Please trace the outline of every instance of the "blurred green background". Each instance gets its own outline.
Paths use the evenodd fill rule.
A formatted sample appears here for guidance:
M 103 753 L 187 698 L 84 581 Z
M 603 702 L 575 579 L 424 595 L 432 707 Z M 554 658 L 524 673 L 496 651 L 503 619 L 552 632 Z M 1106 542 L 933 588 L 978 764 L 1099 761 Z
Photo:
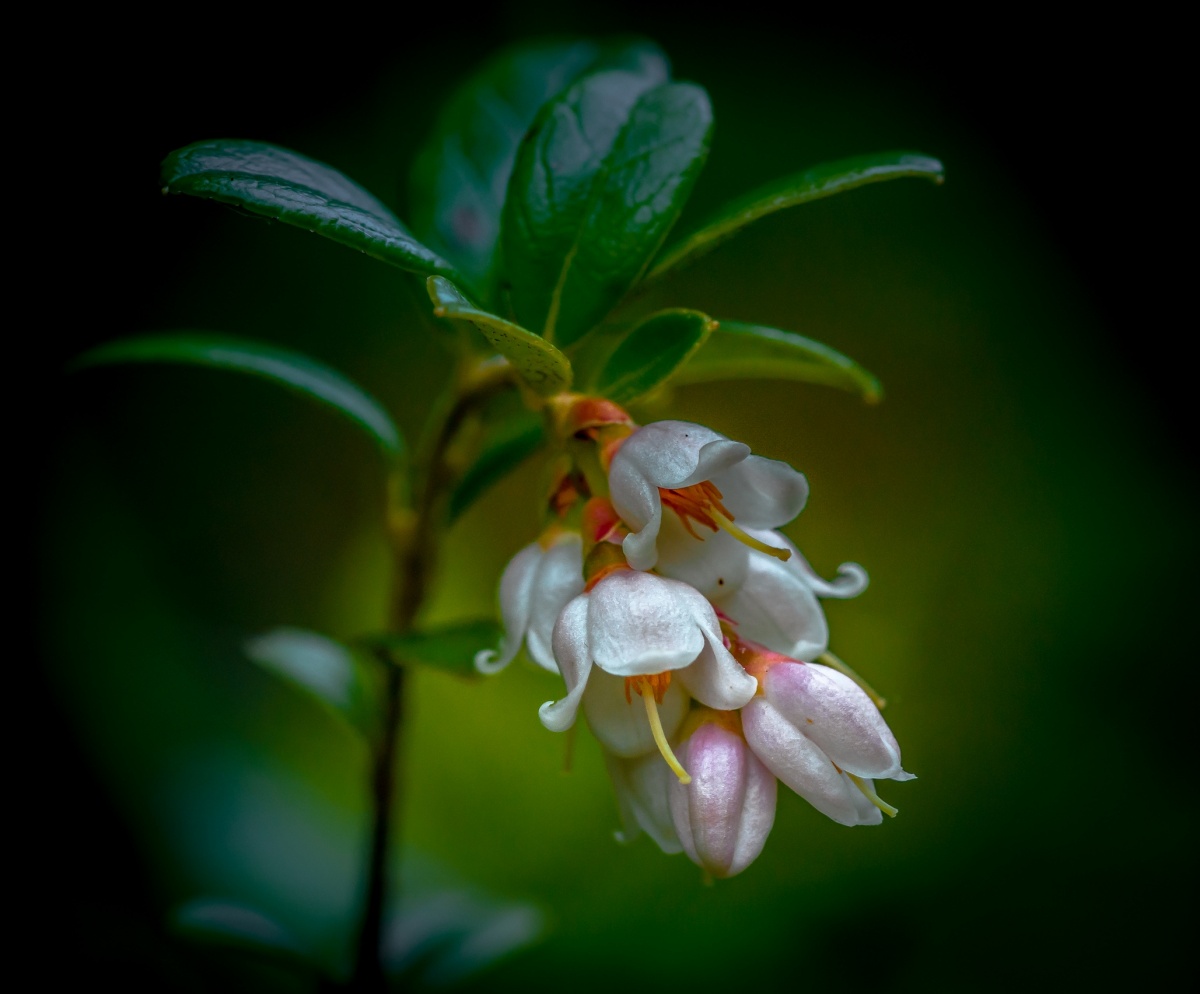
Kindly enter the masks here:
M 412 680 L 404 748 L 401 887 L 418 921 L 436 919 L 438 889 L 476 907 L 511 907 L 512 953 L 486 971 L 456 976 L 476 950 L 431 951 L 411 973 L 416 986 L 524 990 L 815 985 L 911 991 L 1166 983 L 1184 969 L 1187 931 L 1174 905 L 1195 891 L 1194 799 L 1175 761 L 1191 738 L 1192 660 L 1182 653 L 1197 535 L 1191 512 L 1195 465 L 1183 411 L 1184 372 L 1159 345 L 1139 210 L 1113 188 L 1138 162 L 1097 149 L 1146 147 L 1116 55 L 1004 29 L 985 50 L 909 36 L 801 33 L 748 15 L 734 25 L 685 23 L 623 5 L 555 10 L 513 3 L 481 13 L 452 40 L 425 25 L 354 25 L 352 41 L 202 29 L 97 53 L 66 68 L 76 93 L 57 127 L 47 176 L 73 220 L 55 222 L 80 267 L 44 307 L 54 333 L 33 346 L 50 400 L 39 458 L 35 704 L 49 731 L 27 741 L 31 926 L 47 977 L 121 976 L 130 988 L 203 990 L 217 978 L 164 925 L 172 906 L 208 896 L 258 907 L 335 972 L 346 964 L 367 834 L 365 749 L 325 712 L 245 661 L 243 639 L 283 624 L 349 637 L 381 626 L 386 572 L 379 469 L 368 441 L 327 413 L 249 380 L 178 369 L 110 371 L 64 380 L 57 371 L 74 351 L 128 333 L 195 328 L 254 337 L 309 352 L 363 383 L 413 436 L 448 367 L 419 280 L 303 232 L 157 192 L 157 162 L 172 148 L 207 137 L 276 141 L 334 165 L 407 214 L 405 171 L 448 89 L 498 45 L 552 32 L 646 34 L 671 54 L 677 75 L 709 89 L 717 122 L 713 150 L 681 226 L 752 186 L 808 165 L 853 154 L 908 147 L 943 159 L 947 183 L 886 183 L 770 217 L 653 291 L 646 306 L 678 305 L 798 331 L 850 354 L 883 380 L 886 400 L 876 408 L 825 388 L 758 382 L 683 388 L 642 416 L 699 420 L 807 473 L 813 497 L 787 532 L 826 576 L 847 559 L 866 565 L 873 584 L 858 601 L 827 603 L 834 649 L 890 699 L 886 714 L 917 782 L 882 786 L 901 814 L 878 829 L 842 829 L 785 791 L 765 854 L 740 877 L 707 888 L 687 858 L 613 842 L 616 810 L 595 742 L 579 734 L 573 774 L 563 775 L 563 743 L 536 720 L 557 682 L 525 665 L 477 683 L 422 671 Z M 428 620 L 488 615 L 505 561 L 535 534 L 539 467 L 530 462 L 490 493 L 450 533 Z M 286 970 L 263 967 L 254 989 L 308 989 Z

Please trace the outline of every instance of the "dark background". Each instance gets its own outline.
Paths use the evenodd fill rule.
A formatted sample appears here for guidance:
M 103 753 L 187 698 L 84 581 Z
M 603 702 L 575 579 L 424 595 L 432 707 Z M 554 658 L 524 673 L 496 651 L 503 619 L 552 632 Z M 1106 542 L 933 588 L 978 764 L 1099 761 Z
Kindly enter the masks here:
M 987 551 L 1038 540 L 1024 513 L 1065 524 L 1038 559 L 997 565 L 997 599 L 985 624 L 966 607 L 944 625 L 962 654 L 946 667 L 891 673 L 911 706 L 922 697 L 952 714 L 958 679 L 968 701 L 986 700 L 999 666 L 1012 665 L 1013 681 L 980 720 L 985 732 L 947 742 L 959 780 L 929 791 L 952 812 L 954 796 L 993 815 L 988 829 L 959 814 L 894 854 L 898 868 L 872 887 L 849 844 L 795 902 L 809 906 L 789 934 L 779 889 L 739 890 L 689 950 L 674 901 L 641 892 L 628 929 L 571 918 L 545 946 L 509 962 L 497 982 L 555 986 L 562 970 L 607 979 L 625 954 L 651 977 L 730 982 L 744 977 L 724 952 L 705 967 L 713 943 L 746 944 L 750 977 L 790 979 L 789 943 L 795 944 L 795 978 L 922 990 L 1007 987 L 1049 974 L 1065 983 L 1165 980 L 1183 966 L 1184 923 L 1172 906 L 1195 885 L 1185 753 L 1195 678 L 1182 646 L 1195 544 L 1189 375 L 1174 336 L 1189 317 L 1176 314 L 1174 217 L 1180 203 L 1169 51 L 1143 33 L 1089 28 L 1090 35 L 1008 23 L 980 30 L 935 20 L 896 32 L 807 31 L 742 5 L 724 21 L 610 4 L 563 14 L 521 4 L 405 22 L 301 25 L 245 16 L 235 24 L 105 23 L 102 43 L 48 50 L 28 104 L 41 158 L 18 165 L 36 180 L 29 202 L 38 279 L 26 287 L 28 348 L 43 397 L 31 448 L 38 541 L 35 670 L 22 697 L 47 730 L 24 742 L 20 767 L 31 931 L 47 978 L 125 976 L 131 985 L 193 982 L 159 939 L 164 890 L 131 787 L 113 788 L 122 752 L 96 745 L 108 733 L 79 719 L 89 662 L 64 631 L 106 632 L 81 614 L 78 575 L 110 583 L 84 543 L 72 569 L 61 538 L 99 457 L 133 516 L 147 519 L 154 563 L 204 543 L 175 539 L 146 465 L 172 448 L 169 438 L 128 432 L 173 393 L 122 380 L 124 395 L 65 384 L 57 371 L 78 350 L 126 333 L 173 328 L 186 321 L 308 348 L 370 380 L 371 330 L 357 351 L 325 345 L 288 280 L 286 243 L 302 236 L 274 225 L 281 261 L 262 256 L 250 223 L 212 206 L 159 195 L 156 165 L 169 150 L 205 137 L 248 137 L 281 143 L 332 162 L 404 212 L 403 170 L 450 86 L 500 44 L 550 32 L 645 34 L 668 50 L 678 78 L 699 80 L 712 92 L 718 122 L 713 155 L 695 198 L 709 206 L 764 179 L 842 154 L 906 146 L 943 157 L 949 172 L 944 191 L 862 193 L 894 230 L 911 229 L 920 247 L 952 233 L 969 243 L 974 275 L 1012 310 L 976 337 L 872 347 L 785 323 L 845 349 L 896 387 L 899 423 L 931 434 L 905 437 L 913 466 L 935 471 L 951 451 L 1015 462 L 1031 454 L 1011 492 L 974 501 L 965 470 L 929 480 L 931 510 L 974 507 L 957 525 L 964 550 L 958 582 L 986 590 Z M 803 238 L 876 261 L 870 210 L 824 213 L 796 235 L 786 216 L 722 261 L 747 294 L 729 293 L 725 313 L 751 316 L 763 259 L 802 254 Z M 214 595 L 219 570 L 199 562 L 166 587 L 199 618 L 241 628 L 278 616 L 296 599 L 301 620 L 321 619 L 317 582 L 250 597 L 256 574 Z M 681 397 L 681 411 L 723 414 L 715 426 L 736 436 L 737 403 L 701 392 Z M 888 569 L 887 549 L 834 547 L 853 528 L 834 521 L 821 569 L 843 555 Z M 902 744 L 923 746 L 922 779 L 939 764 L 933 733 L 895 724 Z M 348 262 L 333 275 L 377 303 L 389 295 Z M 880 430 L 849 415 L 844 434 L 831 416 L 826 449 Z M 897 284 L 922 278 L 923 247 L 906 277 L 902 247 L 884 253 Z M 219 449 L 194 425 L 190 439 L 202 466 L 219 466 Z M 479 569 L 478 587 L 490 589 L 517 536 Z M 901 499 L 891 513 L 898 528 L 935 527 Z M 966 187 L 959 217 L 937 216 L 936 196 Z M 91 662 L 110 667 L 123 651 L 110 630 Z M 817 326 L 837 328 L 836 302 L 811 301 Z M 829 490 L 863 482 L 829 457 Z M 775 450 L 821 481 L 820 447 L 811 457 Z M 954 384 L 919 368 L 921 356 L 945 355 L 937 374 L 965 370 Z M 916 785 L 904 788 L 902 819 L 917 816 L 924 802 Z M 938 392 L 914 399 L 904 422 L 905 378 Z M 794 815 L 767 850 L 811 827 Z M 227 292 L 202 293 L 211 274 L 242 281 Z M 403 384 L 369 384 L 403 409 Z M 258 481 L 258 497 L 287 500 L 286 487 Z M 998 424 L 998 437 L 965 438 L 968 426 Z M 257 464 L 254 452 L 234 444 L 233 463 Z M 366 312 L 361 300 L 347 306 L 350 327 Z M 284 479 L 302 458 L 284 447 Z M 1034 590 L 1022 601 L 1011 593 L 1023 576 Z M 981 241 L 998 240 L 991 274 Z M 171 469 L 174 493 L 196 482 Z M 878 505 L 862 497 L 852 510 L 863 516 Z M 549 883 L 527 896 L 554 901 Z M 935 434 L 959 416 L 961 433 Z M 204 514 L 203 490 L 187 513 Z M 639 850 L 638 868 L 661 857 Z M 321 549 L 346 539 L 335 528 Z M 850 604 L 833 620 L 851 624 Z

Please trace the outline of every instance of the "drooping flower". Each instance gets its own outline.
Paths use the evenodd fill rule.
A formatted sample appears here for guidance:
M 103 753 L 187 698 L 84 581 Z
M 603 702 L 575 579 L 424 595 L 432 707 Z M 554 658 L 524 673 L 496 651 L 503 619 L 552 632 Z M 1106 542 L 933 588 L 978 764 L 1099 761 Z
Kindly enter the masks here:
M 666 742 L 683 720 L 689 696 L 717 710 L 737 710 L 754 696 L 758 684 L 727 650 L 716 613 L 704 597 L 684 583 L 633 569 L 622 563 L 608 567 L 594 578 L 589 590 L 573 599 L 562 612 L 553 632 L 553 655 L 568 687 L 564 699 L 544 703 L 538 713 L 547 729 L 563 732 L 573 724 L 581 703 L 594 733 L 604 748 L 616 756 L 628 758 L 658 750 L 682 779 L 686 777 Z M 634 693 L 642 697 L 643 708 L 633 707 Z
M 846 675 L 822 664 L 799 662 L 742 641 L 734 647 L 739 659 L 758 679 L 761 692 L 741 710 L 743 730 L 751 749 L 774 775 L 832 819 L 844 825 L 879 824 L 883 812 L 893 816 L 897 811 L 878 798 L 872 782 L 877 779 L 905 780 L 914 778 L 900 766 L 900 750 L 895 738 L 868 694 Z
M 507 666 L 525 642 L 529 656 L 539 665 L 552 672 L 557 672 L 551 641 L 554 625 L 564 606 L 584 589 L 582 541 L 579 533 L 552 524 L 539 540 L 520 550 L 507 565 L 500 581 L 500 605 L 505 634 L 498 650 L 483 650 L 475 655 L 475 666 L 482 673 L 495 673 Z
M 776 528 L 793 519 L 803 508 L 809 491 L 805 477 L 783 462 L 752 455 L 749 447 L 701 425 L 679 421 L 662 421 L 643 426 L 623 440 L 609 467 L 608 484 L 612 503 L 631 531 L 623 543 L 629 565 L 642 570 L 654 568 L 658 558 L 657 542 L 666 503 L 689 532 L 696 535 L 695 523 L 712 530 L 721 529 L 774 555 L 778 551 L 758 545 L 743 532 L 747 528 Z
M 740 874 L 761 852 L 774 822 L 777 790 L 776 778 L 752 752 L 742 734 L 738 713 L 698 709 L 688 718 L 678 753 L 691 775 L 691 782 L 685 785 L 676 781 L 668 784 L 668 802 L 673 824 L 682 848 L 694 862 L 719 879 Z
M 867 587 L 867 573 L 856 563 L 843 563 L 836 578 L 827 582 L 817 574 L 792 542 L 783 533 L 767 529 L 745 528 L 746 534 L 763 544 L 791 553 L 786 561 L 764 554 L 722 531 L 699 543 L 671 516 L 665 516 L 660 534 L 658 572 L 692 585 L 737 624 L 741 636 L 798 660 L 814 660 L 828 648 L 828 626 L 818 598 L 847 598 L 856 596 Z
M 680 783 L 670 768 L 657 753 L 631 758 L 616 757 L 606 751 L 604 755 L 607 770 L 614 787 L 622 830 L 616 833 L 617 840 L 623 843 L 632 842 L 644 830 L 665 854 L 680 853 L 683 848 L 675 829 L 669 802 L 671 785 Z

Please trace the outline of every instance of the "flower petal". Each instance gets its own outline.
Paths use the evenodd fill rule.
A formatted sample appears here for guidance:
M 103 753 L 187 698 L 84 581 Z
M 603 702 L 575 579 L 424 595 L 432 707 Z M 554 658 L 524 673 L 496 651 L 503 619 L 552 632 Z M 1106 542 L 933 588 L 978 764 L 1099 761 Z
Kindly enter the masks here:
M 672 484 L 663 483 L 658 485 L 670 489 L 687 487 L 723 476 L 745 460 L 752 458 L 750 448 L 745 444 L 718 436 L 702 445 L 696 455 L 696 463 L 691 473 L 680 481 Z
M 624 541 L 623 548 L 628 562 L 636 569 L 653 569 L 657 559 L 656 542 L 662 518 L 660 487 L 672 489 L 698 482 L 746 458 L 749 448 L 703 426 L 681 421 L 663 421 L 644 426 L 627 438 L 613 459 L 608 478 L 610 494 L 614 507 L 631 531 Z
M 741 712 L 745 737 L 753 752 L 772 773 L 821 812 L 838 823 L 849 826 L 859 825 L 861 817 L 856 796 L 861 794 L 823 751 L 783 717 L 765 697 L 759 696 L 746 705 Z
M 647 675 L 680 668 L 692 662 L 703 648 L 704 640 L 694 619 L 696 600 L 708 605 L 702 596 L 683 583 L 640 571 L 621 569 L 606 576 L 590 591 L 588 622 L 591 656 L 598 667 L 620 676 Z
M 786 565 L 818 596 L 824 598 L 846 599 L 858 596 L 867 588 L 869 580 L 867 572 L 861 565 L 852 562 L 842 563 L 838 569 L 838 575 L 832 580 L 825 580 L 817 573 L 792 541 L 780 532 L 766 529 L 757 529 L 746 527 L 747 533 L 765 543 L 789 549 L 792 554 Z
M 499 650 L 482 650 L 475 655 L 475 668 L 482 673 L 491 674 L 500 671 L 514 658 L 522 643 L 528 625 L 531 602 L 530 594 L 539 562 L 544 554 L 539 544 L 534 542 L 520 550 L 507 564 L 500 581 L 500 608 L 505 631 Z
M 717 877 L 724 878 L 738 874 L 760 854 L 773 823 L 776 805 L 776 779 L 751 752 L 744 739 L 713 722 L 706 722 L 699 727 L 681 748 L 682 760 L 693 780 L 687 786 L 676 781 L 669 785 L 670 810 L 681 845 L 691 859 Z
M 805 660 L 814 659 L 826 650 L 828 643 L 828 626 L 822 609 L 811 589 L 788 565 L 766 555 L 750 551 L 747 562 L 747 573 L 740 587 L 714 600 L 717 606 L 737 623 L 739 635 L 792 658 Z M 754 536 L 775 536 L 762 539 L 775 544 L 783 537 L 776 532 L 762 531 Z
M 770 668 L 764 679 L 765 695 L 778 712 L 819 747 L 843 770 L 861 777 L 877 779 L 892 778 L 903 773 L 897 741 L 877 708 L 865 692 L 852 680 L 840 672 L 819 664 L 781 663 Z
M 597 667 L 590 675 L 587 688 L 582 697 L 582 705 L 592 732 L 605 749 L 618 757 L 627 758 L 658 753 L 642 699 L 637 693 L 631 693 L 630 700 L 626 700 L 624 679 L 610 675 Z M 657 707 L 659 718 L 668 739 L 679 729 L 688 710 L 690 699 L 683 685 L 673 679 Z
M 747 672 L 725 647 L 718 627 L 715 623 L 711 628 L 703 628 L 706 645 L 693 663 L 678 672 L 678 679 L 691 695 L 707 706 L 717 710 L 737 710 L 753 698 L 758 690 L 757 680 Z
M 553 631 L 553 643 L 554 655 L 567 686 L 568 693 L 562 700 L 544 702 L 539 709 L 539 716 L 544 726 L 551 731 L 564 731 L 574 724 L 580 700 L 588 683 L 592 664 L 587 637 L 588 599 L 585 594 L 573 599 L 563 611 Z
M 724 530 L 700 538 L 688 533 L 675 514 L 667 514 L 664 519 L 657 541 L 658 551 L 657 570 L 660 574 L 687 583 L 708 599 L 714 599 L 728 594 L 743 583 L 749 567 L 748 561 L 755 552 Z
M 708 479 L 707 475 L 693 479 L 698 468 L 702 466 L 710 472 L 718 472 L 749 456 L 750 448 L 742 443 L 732 442 L 723 435 L 705 426 L 684 421 L 664 420 L 643 426 L 626 439 L 613 460 L 611 471 L 622 475 L 632 467 L 655 486 L 672 489 Z M 712 443 L 719 443 L 703 455 L 702 451 Z
M 676 833 L 668 804 L 669 786 L 678 781 L 667 765 L 657 753 L 634 759 L 620 759 L 605 752 L 606 765 L 616 793 L 624 831 L 618 834 L 618 841 L 630 842 L 643 830 L 655 841 L 664 853 L 673 854 L 680 852 L 682 847 Z
M 563 532 L 542 556 L 530 592 L 530 609 L 526 642 L 528 654 L 535 662 L 551 672 L 559 672 L 552 649 L 552 635 L 555 624 L 565 605 L 574 597 L 582 593 L 584 588 L 581 536 L 576 532 Z
M 724 504 L 741 527 L 776 528 L 792 520 L 803 510 L 810 492 L 805 476 L 784 462 L 752 455 L 729 468 L 708 478 L 722 493 Z

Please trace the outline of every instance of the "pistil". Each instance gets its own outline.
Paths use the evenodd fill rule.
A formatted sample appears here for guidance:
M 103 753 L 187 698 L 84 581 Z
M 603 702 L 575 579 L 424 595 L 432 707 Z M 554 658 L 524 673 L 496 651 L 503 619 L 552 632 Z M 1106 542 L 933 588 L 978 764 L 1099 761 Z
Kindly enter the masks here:
M 882 800 L 866 780 L 848 772 L 847 775 L 864 795 L 885 814 L 894 818 L 898 813 L 898 809 Z
M 627 701 L 631 702 L 631 691 L 635 691 L 642 697 L 653 738 L 663 758 L 682 784 L 690 784 L 691 778 L 671 749 L 663 729 L 657 706 L 661 701 L 670 682 L 671 676 L 669 671 L 659 674 L 625 678 L 625 693 Z

